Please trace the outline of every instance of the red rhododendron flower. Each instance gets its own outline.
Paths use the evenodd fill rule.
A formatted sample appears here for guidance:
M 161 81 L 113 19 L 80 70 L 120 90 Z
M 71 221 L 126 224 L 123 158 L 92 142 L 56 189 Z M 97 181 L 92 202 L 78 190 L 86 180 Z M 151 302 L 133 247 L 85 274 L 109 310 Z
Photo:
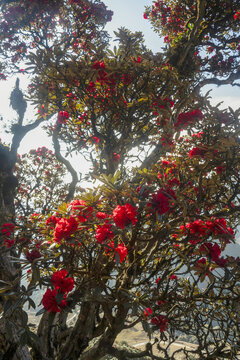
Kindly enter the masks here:
M 4 245 L 8 247 L 8 248 L 12 248 L 10 247 L 14 246 L 15 242 L 13 239 L 5 239 L 4 241 Z
M 57 289 L 51 290 L 52 289 L 47 289 L 47 290 L 43 296 L 42 303 L 44 308 L 50 312 L 56 313 L 61 311 L 63 308 L 67 306 L 66 300 L 64 299 L 62 301 L 60 304 L 58 304 L 56 299 L 57 293 Z M 64 298 L 66 297 L 66 295 L 65 294 Z
M 57 122 L 60 124 L 65 124 L 67 121 L 69 117 L 69 113 L 66 111 L 60 111 L 57 118 Z
M 45 224 L 47 225 L 52 224 L 56 225 L 57 223 L 61 218 L 58 218 L 58 217 L 51 215 L 53 216 L 51 216 L 46 220 Z
M 201 149 L 197 147 L 193 148 L 193 149 L 189 151 L 189 157 L 192 158 L 194 156 L 199 156 L 204 157 L 204 156 L 206 152 L 206 150 L 205 149 Z
M 57 223 L 55 227 L 54 236 L 54 241 L 58 242 L 62 240 L 64 238 L 66 239 L 77 230 L 78 226 L 78 223 L 76 219 L 72 216 L 69 218 L 61 218 Z
M 148 308 L 144 310 L 144 315 L 148 317 L 149 316 L 152 314 L 152 309 L 150 308 Z
M 66 279 L 67 273 L 68 272 L 64 269 L 60 271 L 56 271 L 52 276 L 51 280 L 57 290 L 61 293 L 67 293 L 73 290 L 74 286 L 74 279 L 70 277 L 67 277 Z
M 180 113 L 178 117 L 177 121 L 175 125 L 175 127 L 182 125 L 187 125 L 192 123 L 196 121 L 196 119 L 202 120 L 201 119 L 203 118 L 203 114 L 202 114 L 201 110 L 197 109 L 191 112 L 181 113 Z
M 240 17 L 240 12 L 238 11 L 234 14 L 233 18 L 234 16 L 234 20 L 238 20 Z
M 170 209 L 170 203 L 171 199 L 177 200 L 176 199 L 176 194 L 175 194 L 174 190 L 167 188 L 165 189 L 161 188 L 156 194 L 153 194 L 151 202 L 147 204 L 148 207 L 152 207 L 152 209 L 153 209 L 161 215 L 169 211 Z
M 203 258 L 199 259 L 196 263 L 196 264 L 198 267 L 202 267 L 202 266 L 206 265 L 206 258 Z
M 95 84 L 94 82 L 90 82 L 87 87 L 87 90 L 93 93 L 93 91 L 94 93 L 96 89 Z
M 98 137 L 94 136 L 93 135 L 92 140 L 94 143 L 99 144 L 100 139 Z
M 113 213 L 113 217 L 115 224 L 119 227 L 123 229 L 123 228 L 131 223 L 134 225 L 136 224 L 137 220 L 136 215 L 137 217 L 137 210 L 130 204 L 128 203 L 124 205 L 123 206 L 119 205 L 114 209 Z
M 122 243 L 118 245 L 116 249 L 115 247 L 115 253 L 116 251 L 119 255 L 120 261 L 120 263 L 123 262 L 124 258 L 125 259 L 127 255 L 127 250 L 126 246 Z
M 13 234 L 14 230 L 15 227 L 13 223 L 4 223 L 2 226 L 2 227 L 1 231 L 3 235 L 8 236 L 10 236 L 12 232 Z
M 113 232 L 109 229 L 113 226 L 110 224 L 105 223 L 104 225 L 98 225 L 96 232 L 95 238 L 96 238 L 98 243 L 102 243 L 104 241 L 108 239 L 112 239 L 114 236 Z
M 164 315 L 160 315 L 151 319 L 151 324 L 156 325 L 158 328 L 159 326 L 160 332 L 166 331 L 168 328 L 168 321 Z
M 189 229 L 191 234 L 204 235 L 206 234 L 207 228 L 205 224 L 202 220 L 196 220 L 194 221 L 185 225 L 185 229 Z
M 113 161 L 115 162 L 119 162 L 120 160 L 120 155 L 116 153 L 114 153 L 113 156 Z
M 88 218 L 90 218 L 92 214 L 94 208 L 86 205 L 86 201 L 77 199 L 73 201 L 68 205 L 68 209 L 71 209 L 76 214 L 79 221 L 82 222 L 86 222 Z
M 214 261 L 218 260 L 221 254 L 221 249 L 217 243 L 216 242 L 214 243 L 205 243 L 200 246 L 200 251 L 209 255 L 213 261 Z
M 227 224 L 225 219 L 223 218 L 219 218 L 221 219 L 215 219 L 206 222 L 206 225 L 210 231 L 214 233 L 216 235 L 226 235 L 229 237 L 234 237 L 234 233 L 233 229 L 229 227 L 227 229 Z
M 122 243 L 120 243 L 115 249 L 114 246 L 114 242 L 111 242 L 109 245 L 109 246 L 112 250 L 113 251 L 116 253 L 118 253 L 119 257 L 120 263 L 126 258 L 127 254 L 127 250 L 126 246 Z M 106 248 L 106 252 L 107 254 L 112 251 L 108 248 Z
M 100 219 L 104 219 L 108 217 L 108 215 L 106 213 L 102 212 L 97 212 L 96 215 L 97 218 Z
M 103 62 L 97 61 L 96 60 L 92 66 L 93 69 L 102 69 L 100 68 L 105 69 L 105 63 L 102 61 Z
M 26 256 L 27 260 L 31 263 L 36 259 L 41 257 L 41 253 L 36 249 L 35 249 L 31 251 L 27 251 L 26 254 Z

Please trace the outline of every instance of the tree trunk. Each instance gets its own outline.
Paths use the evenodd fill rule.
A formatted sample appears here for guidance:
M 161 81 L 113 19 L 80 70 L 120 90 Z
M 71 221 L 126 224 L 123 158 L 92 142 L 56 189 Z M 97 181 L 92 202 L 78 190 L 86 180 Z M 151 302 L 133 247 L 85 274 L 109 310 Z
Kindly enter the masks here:
M 19 267 L 11 261 L 11 256 L 16 256 L 16 255 L 13 249 L 7 247 L 4 243 L 6 237 L 1 231 L 4 223 L 15 223 L 14 199 L 14 195 L 17 184 L 17 180 L 13 174 L 13 166 L 15 162 L 12 158 L 11 153 L 8 148 L 0 144 L 0 250 L 0 278 L 2 287 L 7 284 L 11 286 L 11 289 L 2 293 L 5 295 L 0 295 L 0 311 L 5 314 L 1 317 L 0 324 L 0 350 L 2 353 L 2 360 L 15 360 L 19 359 L 24 360 L 30 360 L 31 358 L 27 346 L 20 344 L 20 335 L 19 333 L 22 329 L 22 327 L 16 319 L 14 314 L 18 307 L 22 307 L 16 303 L 19 299 L 18 293 L 20 284 Z M 17 295 L 8 295 L 9 290 L 12 294 L 14 291 Z

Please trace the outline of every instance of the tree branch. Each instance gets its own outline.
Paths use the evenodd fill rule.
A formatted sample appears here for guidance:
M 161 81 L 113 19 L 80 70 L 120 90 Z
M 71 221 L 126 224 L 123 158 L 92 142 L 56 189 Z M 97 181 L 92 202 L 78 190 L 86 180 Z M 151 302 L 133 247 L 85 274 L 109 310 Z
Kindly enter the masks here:
M 68 194 L 66 198 L 66 202 L 68 202 L 72 199 L 73 199 L 77 182 L 78 182 L 78 178 L 77 173 L 68 160 L 63 157 L 60 152 L 60 146 L 57 135 L 58 134 L 58 130 L 56 128 L 53 132 L 52 138 L 55 151 L 56 158 L 62 163 L 64 164 L 71 175 L 72 176 L 72 180 L 69 186 L 69 189 Z

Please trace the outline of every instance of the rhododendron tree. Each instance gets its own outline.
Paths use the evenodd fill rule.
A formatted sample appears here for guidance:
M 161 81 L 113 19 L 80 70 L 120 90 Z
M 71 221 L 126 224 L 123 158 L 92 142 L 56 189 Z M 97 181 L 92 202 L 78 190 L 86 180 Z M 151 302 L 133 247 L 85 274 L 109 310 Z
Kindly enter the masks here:
M 240 28 L 238 2 L 233 0 L 211 1 L 155 1 L 143 15 L 165 39 L 166 46 L 161 53 L 153 54 L 144 44 L 142 33 L 119 29 L 115 34 L 118 46 L 111 48 L 104 27 L 113 15 L 100 0 L 27 1 L 1 1 L 1 80 L 19 72 L 28 74 L 29 90 L 25 100 L 18 81 L 11 95 L 11 104 L 18 117 L 9 127 L 13 135 L 11 144 L 0 143 L 0 246 L 1 284 L 0 355 L 4 359 L 42 360 L 101 359 L 108 355 L 121 359 L 141 358 L 162 359 L 236 359 L 239 353 L 240 258 L 229 250 L 236 242 L 240 211 L 239 110 L 214 108 L 202 87 L 207 84 L 238 84 Z M 136 355 L 118 347 L 115 339 L 125 329 L 131 329 L 139 322 L 146 333 L 146 347 Z M 25 135 L 41 124 L 52 139 L 54 151 L 41 147 L 21 156 L 16 153 Z M 90 166 L 87 175 L 78 174 L 68 157 L 73 153 L 78 154 L 80 164 L 84 157 Z M 171 346 L 181 336 L 193 336 L 196 346 L 175 349 Z M 36 120 L 28 123 L 24 116 L 28 102 L 36 106 Z M 28 318 L 29 311 L 36 312 L 36 326 L 34 331 Z

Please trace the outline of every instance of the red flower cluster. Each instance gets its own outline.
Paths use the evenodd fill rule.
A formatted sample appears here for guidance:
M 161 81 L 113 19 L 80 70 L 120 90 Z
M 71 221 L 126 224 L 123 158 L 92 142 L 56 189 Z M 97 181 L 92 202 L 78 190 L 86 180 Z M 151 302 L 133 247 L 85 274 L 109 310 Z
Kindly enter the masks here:
M 131 223 L 134 225 L 136 224 L 137 220 L 136 215 L 137 217 L 137 210 L 130 204 L 128 203 L 124 205 L 123 206 L 119 205 L 114 209 L 113 214 L 113 218 L 116 225 L 122 229 Z
M 35 249 L 31 251 L 27 251 L 25 255 L 26 255 L 27 260 L 31 263 L 36 259 L 41 257 L 41 253 L 36 249 Z
M 192 235 L 202 236 L 209 235 L 213 234 L 217 236 L 225 235 L 228 237 L 232 237 L 234 236 L 234 232 L 232 228 L 228 227 L 227 226 L 225 219 L 221 218 L 219 219 L 212 219 L 205 222 L 201 220 L 196 220 L 192 222 L 185 225 L 181 225 L 180 228 L 186 235 L 189 230 Z
M 152 309 L 148 307 L 148 308 L 144 310 L 144 315 L 147 317 L 151 315 L 152 313 Z
M 102 212 L 97 212 L 96 215 L 97 218 L 100 219 L 104 219 L 108 217 L 108 215 L 106 213 Z
M 219 258 L 221 254 L 221 249 L 217 243 L 215 242 L 213 243 L 205 243 L 200 246 L 200 251 L 205 254 L 208 254 L 211 258 L 213 261 L 217 261 Z
M 201 156 L 203 159 L 206 152 L 206 150 L 205 149 L 201 149 L 197 147 L 196 147 L 194 148 L 193 149 L 189 151 L 189 157 L 192 158 L 194 156 Z
M 72 208 L 71 209 L 73 213 L 77 215 L 79 222 L 86 222 L 91 216 L 93 211 L 93 207 L 89 207 L 86 205 L 86 201 L 77 199 L 73 201 L 68 205 L 68 209 Z
M 101 243 L 106 240 L 109 239 L 109 240 L 113 238 L 114 236 L 113 232 L 109 229 L 113 226 L 110 224 L 105 223 L 104 225 L 98 225 L 97 228 L 95 238 L 96 238 L 98 243 Z
M 112 242 L 108 245 L 113 249 L 114 249 L 115 254 L 116 253 L 118 253 L 119 257 L 120 263 L 126 258 L 127 254 L 127 250 L 126 246 L 122 243 L 120 243 L 115 249 L 114 246 L 114 242 Z
M 234 20 L 236 20 L 240 19 L 240 11 L 238 11 L 234 14 L 233 18 L 234 16 Z
M 201 110 L 197 109 L 191 112 L 181 113 L 179 115 L 177 121 L 175 125 L 175 127 L 177 127 L 181 125 L 186 125 L 190 124 L 194 122 L 198 119 L 201 120 L 203 118 L 203 114 L 202 114 Z
M 151 323 L 152 325 L 156 325 L 158 328 L 159 326 L 160 332 L 166 331 L 168 328 L 168 321 L 164 315 L 160 315 L 151 319 Z
M 69 238 L 71 234 L 72 234 L 76 231 L 78 227 L 78 223 L 74 216 L 69 217 L 71 218 L 62 218 L 58 220 L 55 227 L 54 236 L 54 241 L 59 242 L 64 238 L 65 239 Z
M 60 124 L 65 124 L 67 121 L 69 117 L 69 113 L 66 111 L 60 111 L 57 118 L 57 122 Z
M 113 161 L 117 163 L 118 162 L 120 162 L 120 155 L 116 153 L 114 153 L 113 156 Z
M 47 225 L 52 224 L 56 225 L 57 223 L 57 222 L 61 219 L 57 217 L 53 215 L 51 216 L 46 220 L 45 224 Z
M 64 268 L 63 270 L 55 272 L 52 276 L 51 280 L 55 287 L 54 291 L 48 288 L 45 294 L 43 296 L 42 303 L 44 308 L 49 311 L 55 313 L 60 312 L 67 304 L 65 298 L 66 300 L 66 294 L 73 290 L 74 284 L 74 279 L 69 277 L 67 278 L 67 272 Z M 63 297 L 60 296 L 60 303 L 57 297 L 58 294 L 63 294 Z
M 157 116 L 158 114 L 158 109 L 164 109 L 170 107 L 171 109 L 174 105 L 174 101 L 173 100 L 169 98 L 165 98 L 163 99 L 159 97 L 160 98 L 155 99 L 150 107 L 153 108 L 153 114 Z
M 65 301 L 66 295 L 64 295 L 63 300 L 58 304 L 56 297 L 58 292 L 57 293 L 57 289 L 51 290 L 52 289 L 47 289 L 47 290 L 43 296 L 42 303 L 44 308 L 50 312 L 55 313 L 60 312 L 63 308 L 67 306 L 66 299 Z
M 3 235 L 7 237 L 8 238 L 4 240 L 4 245 L 8 247 L 9 248 L 13 246 L 15 242 L 14 241 L 13 239 L 10 239 L 11 235 L 13 235 L 14 229 L 15 228 L 14 224 L 10 223 L 4 223 L 2 227 L 1 232 Z
M 92 66 L 93 69 L 97 69 L 98 70 L 102 68 L 103 69 L 105 69 L 105 63 L 102 61 L 103 62 L 97 61 L 96 60 Z
M 226 167 L 224 166 L 217 166 L 216 169 L 217 174 L 220 174 L 226 170 Z
M 184 226 L 183 225 L 179 227 L 184 231 L 185 231 L 189 230 L 191 234 L 205 235 L 207 230 L 207 228 L 205 224 L 206 223 L 201 220 L 195 220 L 194 222 L 188 223 Z
M 155 194 L 153 194 L 152 199 L 147 205 L 147 206 L 152 208 L 154 210 L 161 215 L 162 215 L 169 211 L 171 205 L 170 200 L 176 200 L 176 196 L 175 191 L 169 188 L 164 189 L 162 188 Z
M 66 278 L 67 274 L 67 272 L 64 268 L 63 270 L 55 272 L 52 276 L 51 280 L 55 287 L 55 289 L 57 289 L 59 293 L 67 293 L 73 290 L 74 286 L 74 279 L 69 277 Z
M 7 237 L 11 236 L 11 235 L 14 231 L 14 229 L 15 227 L 13 223 L 4 223 L 2 226 L 1 233 L 5 236 L 9 236 Z

